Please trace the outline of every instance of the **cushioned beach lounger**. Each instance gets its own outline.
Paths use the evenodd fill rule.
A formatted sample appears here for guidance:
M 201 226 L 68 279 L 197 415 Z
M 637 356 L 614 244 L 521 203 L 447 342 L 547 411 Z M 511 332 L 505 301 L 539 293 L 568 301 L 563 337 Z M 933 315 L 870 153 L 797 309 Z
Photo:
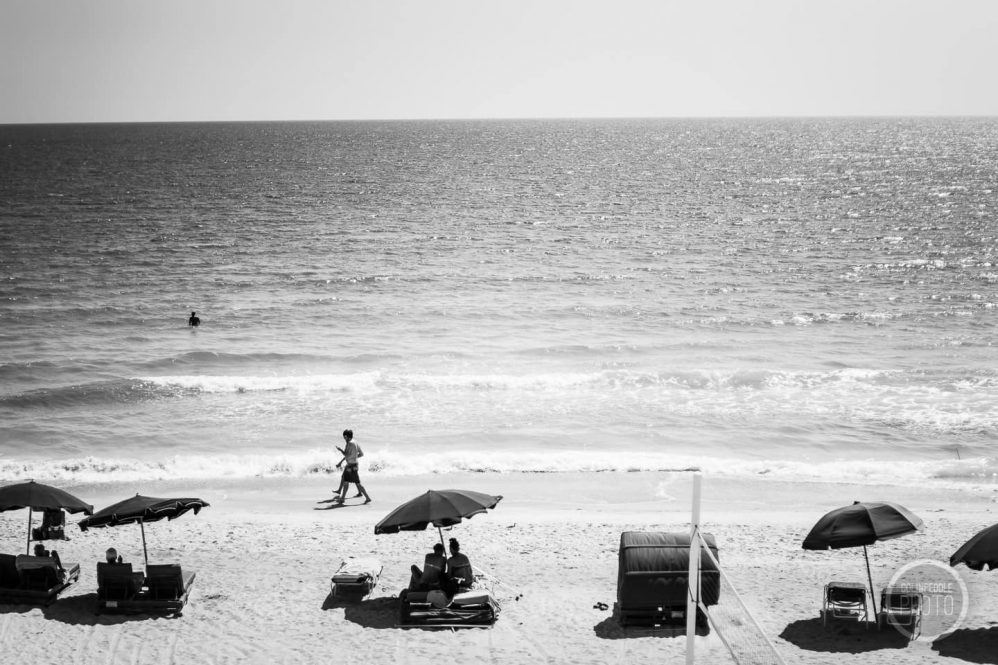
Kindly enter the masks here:
M 371 593 L 376 587 L 383 569 L 381 562 L 372 558 L 351 558 L 343 561 L 331 579 L 331 591 L 334 596 L 358 600 Z
M 632 625 L 672 627 L 685 627 L 688 592 L 688 576 L 690 541 L 689 533 L 642 532 L 631 531 L 621 533 L 618 568 L 617 603 L 618 619 L 622 626 Z M 717 605 L 720 593 L 720 579 L 718 570 L 705 552 L 701 552 L 700 601 L 707 606 Z M 703 534 L 713 556 L 718 559 L 716 542 L 712 534 Z M 698 611 L 698 625 L 706 628 L 706 618 Z
M 68 540 L 65 535 L 65 514 L 63 510 L 59 509 L 45 509 L 43 515 L 41 526 L 32 528 L 31 534 L 32 540 Z
M 0 602 L 39 605 L 47 605 L 55 601 L 60 594 L 79 579 L 80 569 L 78 564 L 64 564 L 64 570 L 60 571 L 54 560 L 48 557 L 37 557 L 25 555 L 12 555 L 0 554 Z
M 141 572 L 134 572 L 131 563 L 108 563 L 102 562 L 97 564 L 97 577 L 98 613 L 102 611 L 117 611 L 121 603 L 125 603 L 134 599 L 141 593 L 144 576 Z
M 197 574 L 192 571 L 184 572 L 180 564 L 164 564 L 162 565 L 148 565 L 146 569 L 145 584 L 148 589 L 150 600 L 166 603 L 170 606 L 163 609 L 170 609 L 174 608 L 179 611 L 186 603 Z
M 442 591 L 412 591 L 405 589 L 400 594 L 397 626 L 402 627 L 436 627 L 440 628 L 491 627 L 496 621 L 501 609 L 491 591 L 484 589 L 461 592 L 448 599 Z
M 4 554 L 0 554 L 0 589 L 16 589 L 20 588 L 20 577 L 15 564 L 16 555 Z
M 35 591 L 46 591 L 58 585 L 61 581 L 62 577 L 55 562 L 45 556 L 46 562 L 35 564 L 32 562 L 25 566 L 18 565 L 22 588 Z
M 869 613 L 867 601 L 867 589 L 864 583 L 831 581 L 825 585 L 822 612 L 823 625 L 827 625 L 829 620 L 846 620 L 866 623 L 869 619 Z
M 196 575 L 193 571 L 185 572 L 179 564 L 148 565 L 145 575 L 132 571 L 131 564 L 116 564 L 98 563 L 98 612 L 179 614 L 187 603 Z
M 889 624 L 901 630 L 911 640 L 917 638 L 921 630 L 922 606 L 922 595 L 910 588 L 898 587 L 886 587 L 882 590 L 881 599 L 881 608 L 878 618 L 878 626 Z

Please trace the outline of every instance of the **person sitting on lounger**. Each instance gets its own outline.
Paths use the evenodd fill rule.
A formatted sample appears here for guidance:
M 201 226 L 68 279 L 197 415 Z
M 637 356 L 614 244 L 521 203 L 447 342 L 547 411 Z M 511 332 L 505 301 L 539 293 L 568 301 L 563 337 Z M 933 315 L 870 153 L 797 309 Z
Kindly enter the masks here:
M 451 555 L 447 562 L 447 574 L 455 582 L 459 589 L 466 590 L 470 588 L 474 580 L 474 576 L 470 561 L 466 555 L 460 552 L 460 546 L 457 538 L 449 538 L 449 547 Z
M 37 557 L 51 558 L 55 562 L 57 569 L 60 573 L 65 572 L 58 554 L 56 550 L 48 551 L 42 543 L 37 543 L 34 548 L 34 556 Z
M 410 586 L 414 590 L 425 591 L 435 589 L 440 589 L 445 573 L 447 560 L 444 551 L 444 546 L 440 543 L 436 543 L 432 552 L 427 554 L 424 561 L 424 565 L 421 571 L 417 565 L 412 565 L 412 580 Z
M 37 534 L 36 538 L 41 539 L 65 539 L 64 535 L 65 515 L 61 509 L 46 509 L 43 514 L 43 518 Z
M 124 563 L 123 558 L 119 555 L 114 547 L 106 549 L 106 562 L 110 564 L 120 564 Z

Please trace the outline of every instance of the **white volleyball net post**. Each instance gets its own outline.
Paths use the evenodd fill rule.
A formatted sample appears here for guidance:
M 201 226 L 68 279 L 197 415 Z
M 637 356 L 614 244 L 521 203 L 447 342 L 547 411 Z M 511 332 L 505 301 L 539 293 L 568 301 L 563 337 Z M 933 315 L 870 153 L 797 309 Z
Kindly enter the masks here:
M 700 536 L 699 532 L 701 489 L 702 474 L 698 472 L 693 474 L 693 485 L 692 508 L 690 532 L 690 548 L 688 570 L 688 591 L 686 615 L 686 661 L 687 665 L 693 665 L 695 658 L 696 616 L 700 601 Z
M 695 473 L 693 480 L 693 503 L 691 525 L 690 561 L 688 570 L 687 633 L 686 656 L 687 665 L 693 665 L 695 658 L 696 617 L 698 610 L 703 613 L 736 664 L 741 665 L 785 665 L 784 661 L 774 645 L 733 585 L 704 538 L 700 528 L 701 473 Z M 702 600 L 700 592 L 700 571 L 701 553 L 706 556 L 718 572 L 721 591 L 721 602 L 709 610 Z

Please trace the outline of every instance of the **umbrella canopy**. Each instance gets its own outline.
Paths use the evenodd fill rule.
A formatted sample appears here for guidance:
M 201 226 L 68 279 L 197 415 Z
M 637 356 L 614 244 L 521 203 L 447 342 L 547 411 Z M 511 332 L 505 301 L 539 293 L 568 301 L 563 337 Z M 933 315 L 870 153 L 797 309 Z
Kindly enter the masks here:
M 397 507 L 375 526 L 375 534 L 396 533 L 403 530 L 407 531 L 424 530 L 431 524 L 439 529 L 445 526 L 450 526 L 495 507 L 503 496 L 495 496 L 473 491 L 452 489 L 450 490 L 431 490 Z
M 0 512 L 5 511 L 26 508 L 37 511 L 48 509 L 62 509 L 72 513 L 84 512 L 89 516 L 93 511 L 93 506 L 65 491 L 54 487 L 30 480 L 22 483 L 0 487 Z
M 84 531 L 90 528 L 116 526 L 124 524 L 139 523 L 142 534 L 145 561 L 148 566 L 148 556 L 144 532 L 144 523 L 167 519 L 172 520 L 190 511 L 196 513 L 210 504 L 198 498 L 157 498 L 138 495 L 111 505 L 80 521 L 78 525 Z
M 79 522 L 80 530 L 96 527 L 116 526 L 129 523 L 158 521 L 165 518 L 172 520 L 191 510 L 196 514 L 203 508 L 210 504 L 198 498 L 157 498 L 138 495 L 111 505 L 84 519 Z
M 950 558 L 950 565 L 955 566 L 960 563 L 964 563 L 973 570 L 983 570 L 986 565 L 989 571 L 998 568 L 998 523 L 980 531 L 959 548 Z
M 803 545 L 803 549 L 836 549 L 870 545 L 878 541 L 899 537 L 916 531 L 924 526 L 922 520 L 901 505 L 887 502 L 856 502 L 851 505 L 831 511 L 819 520 L 805 539 Z
M 873 606 L 875 616 L 877 611 L 874 591 L 867 550 L 867 546 L 879 541 L 895 538 L 915 532 L 923 527 L 922 520 L 902 506 L 888 502 L 858 502 L 832 511 L 820 518 L 803 542 L 803 548 L 811 550 L 836 549 L 863 546 Z
M 396 533 L 402 530 L 425 530 L 430 523 L 437 527 L 450 526 L 495 507 L 503 497 L 466 490 L 428 490 L 427 492 L 399 506 L 375 526 L 375 534 Z
M 28 508 L 28 527 L 27 552 L 30 553 L 32 512 L 50 509 L 61 509 L 71 513 L 85 512 L 89 516 L 93 511 L 93 506 L 84 502 L 70 493 L 55 487 L 30 480 L 22 483 L 0 487 L 0 512 L 19 509 Z

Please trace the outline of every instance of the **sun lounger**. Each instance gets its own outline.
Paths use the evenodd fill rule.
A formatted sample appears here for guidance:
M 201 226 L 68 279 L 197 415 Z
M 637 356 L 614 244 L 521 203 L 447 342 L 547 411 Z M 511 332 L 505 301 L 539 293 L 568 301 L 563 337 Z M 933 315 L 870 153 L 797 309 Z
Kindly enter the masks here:
M 97 563 L 98 601 L 98 612 L 105 610 L 113 611 L 119 608 L 119 604 L 134 600 L 141 592 L 144 579 L 143 573 L 133 571 L 132 563 Z
M 147 565 L 145 583 L 148 589 L 150 600 L 155 603 L 165 603 L 162 609 L 180 611 L 186 603 L 196 576 L 194 571 L 184 572 L 180 564 L 167 564 L 163 565 Z
M 63 510 L 59 509 L 46 509 L 43 514 L 43 519 L 40 526 L 32 528 L 31 533 L 32 540 L 40 541 L 45 540 L 69 540 L 65 535 L 65 514 Z
M 343 561 L 331 579 L 331 591 L 333 595 L 338 597 L 359 600 L 373 591 L 376 587 L 383 569 L 381 562 L 372 558 L 352 558 Z
M 131 564 L 116 564 L 98 563 L 98 612 L 180 614 L 188 600 L 196 575 L 193 571 L 185 572 L 179 564 L 149 565 L 145 574 L 133 572 Z
M 15 589 L 20 588 L 20 577 L 15 564 L 16 556 L 7 554 L 0 554 L 0 589 Z
M 456 594 L 450 599 L 441 591 L 412 591 L 405 589 L 400 594 L 397 626 L 402 627 L 433 627 L 444 628 L 489 627 L 495 623 L 501 610 L 491 591 L 484 589 L 467 591 Z
M 864 583 L 831 581 L 825 585 L 822 612 L 823 625 L 827 625 L 830 620 L 846 620 L 866 623 L 869 619 L 869 613 L 867 601 L 867 589 Z
M 900 587 L 886 587 L 882 590 L 881 599 L 881 608 L 878 618 L 878 626 L 882 626 L 887 623 L 897 628 L 911 640 L 915 639 L 921 633 L 922 603 L 922 595 L 910 588 Z
M 618 619 L 622 626 L 633 625 L 667 627 L 685 627 L 687 605 L 690 538 L 688 533 L 642 532 L 633 531 L 621 533 L 618 568 L 617 603 Z M 700 601 L 707 606 L 717 605 L 720 593 L 720 579 L 718 570 L 705 552 L 701 552 Z M 717 546 L 712 534 L 702 534 L 714 557 L 718 558 Z M 698 622 L 704 628 L 706 619 L 698 610 Z
M 60 594 L 79 579 L 80 569 L 79 564 L 64 564 L 61 572 L 54 560 L 48 557 L 37 557 L 25 555 L 15 555 L 0 554 L 0 602 L 14 604 L 47 605 L 55 601 Z

